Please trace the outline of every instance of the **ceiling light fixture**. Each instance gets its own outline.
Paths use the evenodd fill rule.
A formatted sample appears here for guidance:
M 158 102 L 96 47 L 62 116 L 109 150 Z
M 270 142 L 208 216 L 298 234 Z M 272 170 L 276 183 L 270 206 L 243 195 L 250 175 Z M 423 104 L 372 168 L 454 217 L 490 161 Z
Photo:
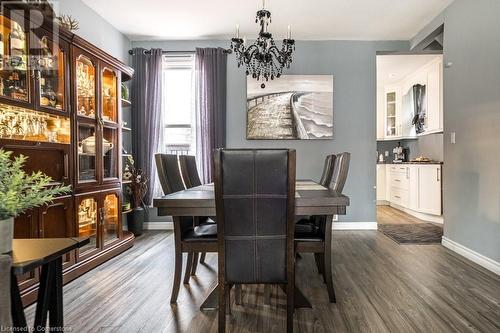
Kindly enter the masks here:
M 291 27 L 289 24 L 287 36 L 283 41 L 281 50 L 277 47 L 271 33 L 268 30 L 268 26 L 271 21 L 271 12 L 265 9 L 265 0 L 262 0 L 262 9 L 257 11 L 255 22 L 260 25 L 260 32 L 255 42 L 247 47 L 246 38 L 240 38 L 238 24 L 236 27 L 236 36 L 231 39 L 231 50 L 235 52 L 238 67 L 245 65 L 246 69 L 246 75 L 251 75 L 254 79 L 267 81 L 270 79 L 279 78 L 282 74 L 284 68 L 289 68 L 292 61 L 292 53 L 295 49 L 295 42 L 291 37 Z M 265 84 L 261 83 L 261 88 L 265 88 Z

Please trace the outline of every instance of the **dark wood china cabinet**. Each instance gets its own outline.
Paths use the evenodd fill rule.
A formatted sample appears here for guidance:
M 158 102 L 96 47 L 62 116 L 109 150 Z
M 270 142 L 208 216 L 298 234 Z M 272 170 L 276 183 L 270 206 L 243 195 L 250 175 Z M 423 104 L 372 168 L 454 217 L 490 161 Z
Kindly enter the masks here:
M 122 229 L 121 137 L 121 83 L 130 79 L 133 73 L 132 69 L 78 36 L 61 27 L 55 25 L 53 18 L 46 18 L 42 24 L 30 24 L 29 14 L 19 18 L 10 13 L 9 5 L 2 2 L 4 9 L 0 18 L 0 148 L 12 151 L 14 156 L 21 154 L 27 156 L 26 171 L 41 171 L 52 177 L 54 184 L 72 185 L 72 192 L 57 198 L 50 204 L 32 210 L 16 218 L 14 226 L 14 238 L 90 237 L 90 244 L 69 254 L 64 258 L 64 282 L 68 282 L 133 245 L 133 235 Z M 21 278 L 19 284 L 24 303 L 29 304 L 35 300 L 38 284 L 39 272 L 35 271 Z M 15 2 L 18 10 L 30 11 L 32 5 Z

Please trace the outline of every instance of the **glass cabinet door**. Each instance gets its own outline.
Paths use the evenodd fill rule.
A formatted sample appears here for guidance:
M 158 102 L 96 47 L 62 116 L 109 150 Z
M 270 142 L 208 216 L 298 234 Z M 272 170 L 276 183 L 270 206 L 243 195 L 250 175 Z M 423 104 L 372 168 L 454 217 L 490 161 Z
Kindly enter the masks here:
M 76 59 L 76 73 L 77 113 L 78 116 L 92 118 L 96 119 L 96 107 L 95 84 L 95 67 L 91 59 L 83 55 L 79 55 Z
M 104 246 L 115 241 L 119 239 L 119 222 L 120 202 L 119 197 L 116 193 L 112 193 L 104 196 L 103 207 L 103 222 L 102 220 Z
M 117 123 L 118 119 L 117 81 L 117 77 L 115 71 L 107 68 L 102 69 L 102 93 L 101 91 L 102 99 L 102 120 L 110 122 Z
M 28 103 L 30 102 L 30 93 L 28 69 L 28 56 L 26 34 L 19 23 L 4 16 L 0 15 L 0 97 Z
M 38 63 L 39 76 L 38 77 L 38 103 L 41 108 L 56 109 L 54 110 L 62 111 L 66 109 L 65 85 L 66 47 L 64 49 L 58 44 L 54 42 L 47 36 L 43 36 L 38 39 L 38 48 L 40 53 L 40 57 Z
M 118 179 L 118 175 L 119 171 L 118 166 L 118 137 L 119 131 L 117 128 L 113 128 L 103 127 L 102 153 L 103 155 L 103 180 Z
M 396 93 L 394 92 L 390 92 L 386 94 L 386 135 L 389 136 L 394 136 L 397 134 L 396 131 Z
M 96 129 L 95 125 L 80 123 L 77 128 L 78 132 L 77 136 L 78 140 L 78 157 L 77 161 L 78 179 L 78 183 L 93 182 L 97 181 L 96 165 L 97 147 Z
M 86 197 L 79 200 L 77 207 L 78 231 L 78 237 L 89 237 L 90 243 L 84 246 L 79 249 L 79 257 L 85 256 L 99 249 L 99 244 L 97 238 L 99 217 L 99 212 L 97 200 L 93 197 Z

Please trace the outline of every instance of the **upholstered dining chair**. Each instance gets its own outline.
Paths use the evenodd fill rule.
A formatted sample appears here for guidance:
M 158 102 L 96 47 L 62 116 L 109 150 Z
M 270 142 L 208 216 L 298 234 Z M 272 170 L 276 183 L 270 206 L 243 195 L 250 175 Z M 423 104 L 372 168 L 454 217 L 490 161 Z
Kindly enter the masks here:
M 315 222 L 314 224 L 300 223 L 296 223 L 295 234 L 296 251 L 299 253 L 314 253 L 316 264 L 319 272 L 323 277 L 323 279 L 326 284 L 330 302 L 335 303 L 336 299 L 333 283 L 331 261 L 331 239 L 327 239 L 324 229 L 332 227 L 332 221 L 327 219 L 327 216 L 314 216 L 309 219 Z M 347 178 L 350 161 L 350 153 L 345 152 L 333 156 L 333 165 L 331 181 L 328 187 L 340 193 L 342 193 Z
M 182 176 L 186 189 L 199 186 L 203 184 L 202 183 L 198 173 L 195 156 L 189 155 L 179 155 L 179 163 Z M 212 218 L 208 217 L 194 217 L 195 221 L 195 225 L 214 224 L 215 222 Z M 198 258 L 198 253 L 195 253 L 193 259 L 193 264 L 192 268 L 191 275 L 195 275 L 196 273 Z M 200 256 L 199 262 L 203 264 L 205 260 L 206 254 L 205 252 L 202 252 Z
M 295 260 L 294 246 L 295 172 L 295 151 L 283 149 L 269 150 L 242 150 L 218 149 L 214 157 L 215 163 L 215 193 L 218 233 L 219 261 L 218 280 L 219 332 L 225 332 L 226 314 L 226 306 L 230 304 L 230 288 L 236 284 L 281 284 L 285 286 L 287 297 L 287 332 L 293 332 Z
M 11 257 L 7 255 L 0 255 L 0 327 L 8 329 L 11 325 L 11 294 L 10 296 L 11 285 L 10 281 L 11 277 Z
M 179 292 L 182 269 L 182 257 L 183 253 L 188 253 L 183 284 L 188 284 L 191 273 L 195 253 L 206 252 L 217 252 L 217 226 L 214 224 L 210 224 L 195 226 L 193 217 L 174 217 L 175 264 L 174 275 L 174 279 L 170 303 L 175 303 Z M 185 189 L 180 170 L 177 155 L 165 154 L 156 154 L 155 157 L 158 174 L 163 191 L 165 195 L 180 191 Z

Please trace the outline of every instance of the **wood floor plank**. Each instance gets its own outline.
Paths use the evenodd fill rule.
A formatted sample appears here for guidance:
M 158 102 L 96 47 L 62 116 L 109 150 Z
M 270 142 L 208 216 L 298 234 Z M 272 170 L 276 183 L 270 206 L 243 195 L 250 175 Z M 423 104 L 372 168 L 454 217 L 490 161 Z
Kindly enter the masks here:
M 378 231 L 334 231 L 332 247 L 333 280 L 337 296 L 337 304 L 329 303 L 326 286 L 318 272 L 312 255 L 304 255 L 297 262 L 297 284 L 312 303 L 314 309 L 296 309 L 294 320 L 295 332 L 317 333 L 332 332 L 500 332 L 500 277 L 439 245 L 399 245 Z M 169 301 L 172 284 L 174 255 L 172 234 L 164 231 L 148 232 L 138 238 L 134 247 L 75 280 L 64 287 L 65 324 L 75 332 L 194 332 L 217 332 L 217 311 L 201 312 L 198 308 L 217 282 L 217 258 L 215 254 L 207 254 L 206 263 L 198 265 L 197 274 L 191 278 L 189 286 L 181 286 L 177 305 L 172 306 Z M 234 304 L 234 287 L 231 296 L 231 315 L 227 317 L 228 332 L 283 332 L 286 324 L 286 299 L 281 287 L 271 286 L 271 305 L 264 304 L 264 286 L 257 285 L 242 287 L 242 305 Z M 27 319 L 32 322 L 34 314 L 34 305 L 26 309 Z

